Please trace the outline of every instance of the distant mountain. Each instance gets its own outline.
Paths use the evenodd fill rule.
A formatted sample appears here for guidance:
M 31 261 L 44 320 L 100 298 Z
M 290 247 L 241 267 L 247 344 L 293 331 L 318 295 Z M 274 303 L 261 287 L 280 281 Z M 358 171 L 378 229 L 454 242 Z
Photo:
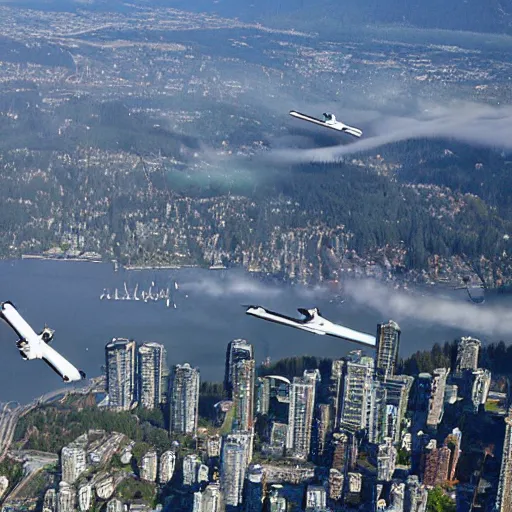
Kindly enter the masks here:
M 385 2 L 378 0 L 359 0 L 355 2 L 346 0 L 196 0 L 192 2 L 183 0 L 156 0 L 155 4 L 217 13 L 223 16 L 235 16 L 246 21 L 264 21 L 275 25 L 290 24 L 297 28 L 305 28 L 318 31 L 343 26 L 375 24 L 401 24 L 420 28 L 441 29 L 512 34 L 512 0 L 389 0 Z
M 189 11 L 214 13 L 226 17 L 236 17 L 247 22 L 263 22 L 268 25 L 313 30 L 320 32 L 365 25 L 399 24 L 404 26 L 428 29 L 439 29 L 512 34 L 512 0 L 386 0 L 360 0 L 356 1 L 342 0 L 151 0 L 138 0 L 128 3 L 118 0 L 91 0 L 90 2 L 62 0 L 16 0 L 16 6 L 51 11 L 66 11 L 73 12 L 80 10 L 125 12 L 131 10 L 134 5 L 177 8 Z M 0 5 L 7 1 L 0 0 Z

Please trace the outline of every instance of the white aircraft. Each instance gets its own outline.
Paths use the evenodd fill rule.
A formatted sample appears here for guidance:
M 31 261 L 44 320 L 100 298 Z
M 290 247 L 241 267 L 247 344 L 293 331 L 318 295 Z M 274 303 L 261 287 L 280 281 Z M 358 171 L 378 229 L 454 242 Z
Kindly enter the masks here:
M 26 322 L 11 302 L 7 301 L 0 304 L 0 317 L 15 331 L 19 338 L 16 344 L 20 352 L 21 356 L 24 360 L 42 359 L 45 362 L 66 382 L 78 381 L 86 378 L 85 373 L 74 366 L 49 345 L 53 338 L 54 331 L 46 326 L 39 335 L 35 333 L 31 326 Z
M 292 110 L 288 113 L 294 117 L 303 120 L 322 126 L 333 129 L 339 131 L 345 132 L 353 136 L 358 137 L 362 137 L 362 131 L 357 128 L 349 126 L 337 120 L 334 114 L 326 113 L 323 114 L 324 119 L 322 120 Z
M 334 323 L 322 317 L 318 308 L 308 309 L 299 308 L 298 310 L 304 318 L 298 319 L 267 310 L 260 306 L 247 306 L 246 314 L 254 316 L 272 322 L 278 323 L 320 335 L 328 335 L 344 339 L 353 342 L 374 347 L 376 346 L 376 339 L 374 336 L 353 330 Z

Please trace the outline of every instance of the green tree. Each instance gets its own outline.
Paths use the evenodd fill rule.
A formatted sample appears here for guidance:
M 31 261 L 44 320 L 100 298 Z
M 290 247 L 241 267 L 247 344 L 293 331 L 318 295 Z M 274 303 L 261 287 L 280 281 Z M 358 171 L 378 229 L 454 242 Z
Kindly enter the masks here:
M 428 492 L 427 512 L 456 512 L 456 505 L 450 497 L 446 495 L 441 487 L 437 487 Z

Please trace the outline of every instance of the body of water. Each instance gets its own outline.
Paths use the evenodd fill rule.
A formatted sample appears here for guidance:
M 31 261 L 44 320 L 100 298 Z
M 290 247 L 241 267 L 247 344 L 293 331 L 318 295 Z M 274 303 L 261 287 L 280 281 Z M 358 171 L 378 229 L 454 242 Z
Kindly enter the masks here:
M 402 328 L 401 355 L 405 356 L 417 350 L 429 348 L 433 343 L 451 340 L 460 335 L 478 335 L 461 328 L 446 327 L 435 322 L 417 320 L 410 316 L 397 317 L 383 314 L 386 310 L 385 303 L 378 308 L 366 306 L 349 297 L 343 302 L 334 298 L 334 292 L 328 289 L 313 290 L 298 286 L 263 283 L 257 276 L 237 270 L 208 270 L 192 268 L 169 270 L 114 271 L 112 264 L 31 260 L 0 261 L 0 301 L 11 300 L 38 333 L 46 323 L 55 330 L 53 346 L 90 377 L 99 375 L 104 361 L 104 346 L 113 337 L 131 338 L 138 342 L 153 341 L 163 343 L 167 349 L 169 365 L 187 362 L 200 368 L 202 380 L 222 380 L 227 342 L 236 338 L 244 338 L 254 345 L 257 363 L 269 357 L 274 360 L 289 356 L 305 354 L 336 358 L 359 346 L 331 337 L 314 335 L 267 322 L 245 315 L 242 304 L 256 304 L 295 316 L 296 308 L 317 306 L 328 319 L 365 332 L 375 333 L 377 323 L 393 318 Z M 25 402 L 63 385 L 62 381 L 40 361 L 22 361 L 15 344 L 16 336 L 6 324 L 0 322 L 0 342 L 3 349 L 0 359 L 0 401 L 15 400 Z M 172 300 L 177 306 L 168 308 L 164 300 L 157 302 L 99 300 L 105 287 L 113 294 L 117 286 L 120 296 L 124 295 L 124 281 L 131 294 L 138 282 L 140 295 L 143 288 L 147 291 L 152 281 L 161 289 L 169 286 Z M 467 297 L 464 290 L 451 293 L 453 300 L 467 303 Z

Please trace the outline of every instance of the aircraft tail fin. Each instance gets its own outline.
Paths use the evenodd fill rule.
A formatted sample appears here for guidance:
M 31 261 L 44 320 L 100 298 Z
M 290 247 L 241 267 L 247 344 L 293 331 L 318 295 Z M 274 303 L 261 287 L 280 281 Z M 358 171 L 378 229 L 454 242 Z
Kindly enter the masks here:
M 298 312 L 304 316 L 306 321 L 312 320 L 311 319 L 315 316 L 312 314 L 312 310 L 309 310 L 305 308 L 298 308 Z

